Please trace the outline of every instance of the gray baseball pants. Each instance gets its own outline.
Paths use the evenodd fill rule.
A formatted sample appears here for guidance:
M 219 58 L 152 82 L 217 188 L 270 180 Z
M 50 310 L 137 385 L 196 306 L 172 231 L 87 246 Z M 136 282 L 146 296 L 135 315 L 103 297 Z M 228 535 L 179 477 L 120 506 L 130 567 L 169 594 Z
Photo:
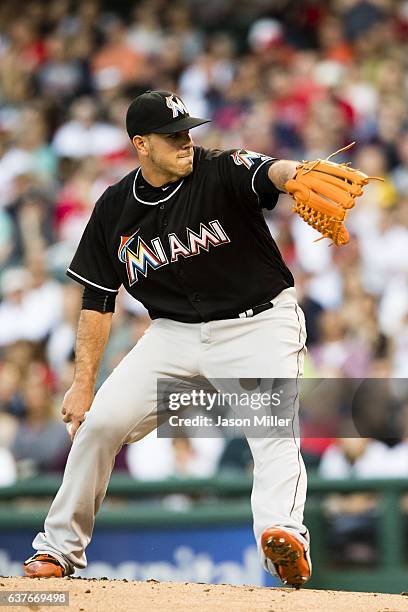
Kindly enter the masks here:
M 208 379 L 269 378 L 299 378 L 303 372 L 306 333 L 303 313 L 297 303 L 295 288 L 285 290 L 273 300 L 274 307 L 250 318 L 240 318 L 193 324 L 188 324 L 165 319 L 155 319 L 137 344 L 119 364 L 98 390 L 86 419 L 77 432 L 66 465 L 63 481 L 46 518 L 44 532 L 37 535 L 32 543 L 35 550 L 52 554 L 63 564 L 68 575 L 76 568 L 84 568 L 87 563 L 85 550 L 91 539 L 96 515 L 105 496 L 116 455 L 124 444 L 140 440 L 157 426 L 157 378 L 202 376 Z M 307 479 L 297 436 L 282 437 L 248 437 L 254 461 L 254 477 L 251 501 L 254 523 L 254 531 L 261 561 L 270 570 L 259 545 L 262 532 L 266 527 L 279 526 L 293 533 L 308 547 L 309 535 L 302 521 L 306 495 Z M 293 419 L 297 420 L 297 397 L 293 410 Z

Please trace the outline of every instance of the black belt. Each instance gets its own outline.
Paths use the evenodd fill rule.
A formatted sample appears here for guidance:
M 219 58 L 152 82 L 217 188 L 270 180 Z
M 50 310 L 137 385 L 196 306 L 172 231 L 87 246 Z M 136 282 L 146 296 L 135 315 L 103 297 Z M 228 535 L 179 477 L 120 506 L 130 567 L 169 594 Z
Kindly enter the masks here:
M 238 314 L 235 318 L 246 318 L 255 316 L 266 310 L 273 308 L 273 303 L 271 299 L 270 301 L 255 306 L 245 311 Z

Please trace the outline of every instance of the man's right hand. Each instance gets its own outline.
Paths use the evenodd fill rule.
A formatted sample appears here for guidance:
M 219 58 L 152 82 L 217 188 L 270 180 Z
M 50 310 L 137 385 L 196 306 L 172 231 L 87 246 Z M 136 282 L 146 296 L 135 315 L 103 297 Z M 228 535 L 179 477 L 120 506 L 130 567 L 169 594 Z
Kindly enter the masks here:
M 92 403 L 94 396 L 94 389 L 88 386 L 80 385 L 74 382 L 70 388 L 65 394 L 62 406 L 61 412 L 63 415 L 63 421 L 70 424 L 69 432 L 72 442 L 77 431 L 81 424 L 85 419 L 85 414 L 89 409 Z
M 82 309 L 79 320 L 75 350 L 75 370 L 74 381 L 64 398 L 61 412 L 65 423 L 70 423 L 69 431 L 72 442 L 81 423 L 85 420 L 86 412 L 90 409 L 94 396 L 94 391 L 98 368 L 109 336 L 113 312 L 102 313 L 97 311 Z

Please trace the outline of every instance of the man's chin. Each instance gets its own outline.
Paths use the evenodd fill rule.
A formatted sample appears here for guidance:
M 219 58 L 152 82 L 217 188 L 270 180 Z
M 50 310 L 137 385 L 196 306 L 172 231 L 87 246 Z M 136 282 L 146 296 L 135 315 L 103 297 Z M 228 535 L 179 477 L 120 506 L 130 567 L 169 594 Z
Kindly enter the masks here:
M 193 170 L 193 162 L 190 162 L 190 163 L 183 165 L 185 166 L 178 169 L 178 170 L 180 178 L 183 177 L 188 176 Z

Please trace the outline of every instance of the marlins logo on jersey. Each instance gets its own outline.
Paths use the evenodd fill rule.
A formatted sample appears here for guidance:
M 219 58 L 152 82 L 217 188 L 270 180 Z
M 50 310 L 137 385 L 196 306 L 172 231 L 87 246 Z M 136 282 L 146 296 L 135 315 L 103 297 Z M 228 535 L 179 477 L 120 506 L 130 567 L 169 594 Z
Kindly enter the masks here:
M 150 247 L 138 234 L 140 227 L 130 236 L 121 236 L 120 245 L 118 251 L 118 259 L 126 265 L 129 287 L 138 282 L 138 272 L 146 278 L 149 265 L 154 270 L 166 265 L 177 262 L 179 257 L 187 258 L 198 255 L 203 251 L 209 252 L 210 245 L 216 247 L 231 242 L 218 219 L 208 222 L 209 227 L 200 222 L 199 234 L 186 227 L 187 239 L 185 244 L 174 232 L 167 235 L 170 254 L 170 261 L 159 237 L 152 239 Z M 129 245 L 138 238 L 132 250 Z
M 242 149 L 234 151 L 231 155 L 232 159 L 236 165 L 244 165 L 248 169 L 250 169 L 254 163 L 254 159 L 261 159 L 262 161 L 266 161 L 273 158 L 263 155 L 256 152 Z

